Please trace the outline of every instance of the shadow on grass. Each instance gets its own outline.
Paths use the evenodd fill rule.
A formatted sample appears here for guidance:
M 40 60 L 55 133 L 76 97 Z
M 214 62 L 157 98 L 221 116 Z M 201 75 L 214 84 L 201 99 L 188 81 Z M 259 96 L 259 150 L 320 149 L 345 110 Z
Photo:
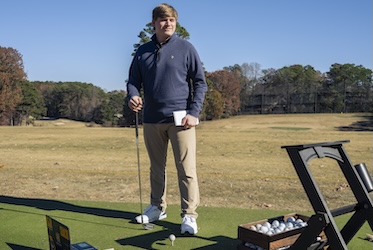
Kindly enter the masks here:
M 75 205 L 69 203 L 53 200 L 42 199 L 28 198 L 22 198 L 7 196 L 0 196 L 0 203 L 27 206 L 45 210 L 57 210 L 73 212 L 88 214 L 105 217 L 114 218 L 119 218 L 123 219 L 132 220 L 137 214 L 130 212 L 116 210 L 112 210 L 99 208 L 87 207 Z
M 19 245 L 15 244 L 7 243 L 7 245 L 8 245 L 10 249 L 15 250 L 40 250 L 42 249 L 35 248 L 24 246 Z
M 178 249 L 178 242 L 181 241 L 177 239 L 185 238 L 189 238 L 197 241 L 201 241 L 201 247 L 195 248 L 189 248 L 192 250 L 216 250 L 235 249 L 240 242 L 238 239 L 232 238 L 225 236 L 204 237 L 197 235 L 184 235 L 180 234 L 180 224 L 177 224 L 165 221 L 158 221 L 153 224 L 163 227 L 164 230 L 152 232 L 153 231 L 147 231 L 150 233 L 144 233 L 144 234 L 126 238 L 116 240 L 117 243 L 123 246 L 131 246 L 143 249 L 158 249 L 152 245 L 160 246 L 167 244 L 159 241 L 165 241 L 172 245 L 168 238 L 170 234 L 174 234 L 176 237 L 175 244 L 175 248 Z
M 168 241 L 171 246 L 171 242 L 167 239 L 171 233 L 171 232 L 167 230 L 161 230 L 163 231 L 158 231 L 141 235 L 116 240 L 119 245 L 126 246 L 131 246 L 143 249 L 158 249 L 152 245 L 157 245 L 160 247 L 167 244 L 159 241 Z M 176 238 L 174 245 L 178 250 L 178 244 L 181 238 L 189 238 L 200 241 L 203 246 L 196 248 L 189 248 L 192 250 L 215 250 L 236 249 L 236 248 L 240 241 L 226 236 L 216 236 L 208 238 L 196 235 L 192 236 L 187 235 L 175 234 Z M 179 224 L 178 227 L 179 230 Z
M 353 131 L 357 132 L 362 131 L 360 132 L 369 131 L 373 131 L 373 115 L 366 115 L 359 117 L 362 118 L 361 120 L 351 124 L 348 126 L 344 126 L 336 127 L 341 131 Z
M 131 246 L 143 249 L 155 249 L 154 245 L 162 248 L 162 245 L 167 245 L 161 241 L 165 240 L 170 244 L 172 243 L 167 239 L 171 233 L 175 234 L 178 239 L 187 237 L 193 240 L 201 241 L 201 247 L 191 249 L 195 250 L 199 249 L 203 250 L 222 249 L 235 249 L 239 243 L 239 240 L 221 235 L 215 236 L 208 238 L 197 235 L 193 236 L 180 235 L 180 224 L 164 221 L 158 221 L 153 223 L 163 228 L 163 230 L 159 231 L 144 230 L 143 234 L 115 240 L 117 243 L 123 246 Z M 118 218 L 128 220 L 132 225 L 133 219 L 137 214 L 130 212 L 106 209 L 81 206 L 59 201 L 53 200 L 30 198 L 22 198 L 7 196 L 0 196 L 0 203 L 32 207 L 44 210 L 57 210 L 94 215 L 111 218 Z M 9 243 L 6 244 L 13 250 L 38 250 L 40 249 Z M 175 240 L 175 247 L 177 246 L 178 240 Z

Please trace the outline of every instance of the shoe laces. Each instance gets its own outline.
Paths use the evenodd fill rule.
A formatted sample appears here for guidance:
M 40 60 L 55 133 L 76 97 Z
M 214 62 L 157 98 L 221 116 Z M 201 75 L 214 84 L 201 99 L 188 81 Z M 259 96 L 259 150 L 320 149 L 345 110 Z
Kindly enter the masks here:
M 193 223 L 197 221 L 196 220 L 194 217 L 188 216 L 184 216 L 183 219 L 183 223 L 187 223 L 188 221 L 188 220 Z

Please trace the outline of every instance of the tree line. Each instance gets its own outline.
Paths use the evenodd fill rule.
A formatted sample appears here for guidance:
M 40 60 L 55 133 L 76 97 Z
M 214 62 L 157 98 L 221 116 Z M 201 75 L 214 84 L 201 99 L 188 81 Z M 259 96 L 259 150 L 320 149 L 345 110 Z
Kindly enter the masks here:
M 249 64 L 237 65 L 224 69 L 234 74 L 240 83 L 240 112 L 245 113 L 319 113 L 354 112 L 373 112 L 373 93 L 372 70 L 359 65 L 351 64 L 340 64 L 336 63 L 331 66 L 328 72 L 322 73 L 309 65 L 304 66 L 298 65 L 287 66 L 279 69 L 270 69 L 260 70 L 260 65 L 256 63 Z
M 373 112 L 373 93 L 372 70 L 359 65 L 351 64 L 332 64 L 328 72 L 322 73 L 316 70 L 312 66 L 292 65 L 277 69 L 262 69 L 259 63 L 245 63 L 241 65 L 228 66 L 214 72 L 205 72 L 208 89 L 200 120 L 209 120 L 225 118 L 231 116 L 246 113 L 252 114 L 279 113 L 324 113 L 347 112 Z M 126 92 L 122 90 L 107 92 L 100 88 L 89 83 L 76 82 L 28 81 L 23 65 L 22 56 L 15 48 L 0 47 L 0 125 L 13 125 L 32 124 L 35 119 L 41 119 L 46 117 L 50 119 L 64 118 L 107 126 L 130 126 L 134 120 L 134 115 L 127 106 Z
M 116 126 L 124 124 L 123 113 L 124 105 L 125 91 L 116 91 L 106 92 L 100 88 L 91 84 L 76 82 L 43 82 L 37 81 L 31 82 L 27 80 L 27 76 L 24 70 L 22 56 L 16 49 L 0 47 L 0 125 L 13 125 L 32 124 L 37 119 L 41 119 L 46 118 L 50 119 L 65 118 L 90 123 L 90 122 L 108 126 Z

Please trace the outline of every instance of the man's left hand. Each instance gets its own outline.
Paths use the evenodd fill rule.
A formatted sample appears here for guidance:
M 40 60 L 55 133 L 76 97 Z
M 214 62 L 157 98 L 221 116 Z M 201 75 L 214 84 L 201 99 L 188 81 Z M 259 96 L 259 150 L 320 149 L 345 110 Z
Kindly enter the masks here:
M 192 127 L 196 127 L 194 126 L 198 125 L 198 118 L 193 116 L 189 114 L 187 114 L 182 120 L 182 121 L 181 125 L 185 127 L 184 128 L 188 129 Z

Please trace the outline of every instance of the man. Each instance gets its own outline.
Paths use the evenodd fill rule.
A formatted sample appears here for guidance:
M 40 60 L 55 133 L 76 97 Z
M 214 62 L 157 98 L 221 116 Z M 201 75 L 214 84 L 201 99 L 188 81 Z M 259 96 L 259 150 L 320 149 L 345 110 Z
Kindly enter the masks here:
M 144 139 L 150 160 L 150 170 L 151 204 L 145 209 L 143 214 L 134 219 L 139 223 L 148 223 L 166 218 L 166 186 L 167 182 L 166 173 L 167 150 L 169 141 L 171 141 L 177 171 L 181 202 L 181 233 L 197 234 L 198 230 L 196 219 L 198 215 L 196 211 L 199 204 L 199 189 L 196 170 L 196 134 L 195 127 L 198 123 L 198 117 L 202 107 L 207 86 L 204 76 L 204 71 L 198 54 L 193 46 L 188 42 L 178 37 L 175 33 L 178 15 L 177 11 L 171 6 L 167 4 L 161 4 L 153 9 L 152 22 L 155 32 L 151 41 L 139 47 L 134 57 L 131 65 L 127 87 L 129 101 L 128 105 L 135 113 L 143 109 L 143 121 Z M 174 122 L 173 111 L 186 110 L 186 114 L 182 121 L 180 126 L 176 126 Z M 140 96 L 141 89 L 143 89 L 144 101 Z

